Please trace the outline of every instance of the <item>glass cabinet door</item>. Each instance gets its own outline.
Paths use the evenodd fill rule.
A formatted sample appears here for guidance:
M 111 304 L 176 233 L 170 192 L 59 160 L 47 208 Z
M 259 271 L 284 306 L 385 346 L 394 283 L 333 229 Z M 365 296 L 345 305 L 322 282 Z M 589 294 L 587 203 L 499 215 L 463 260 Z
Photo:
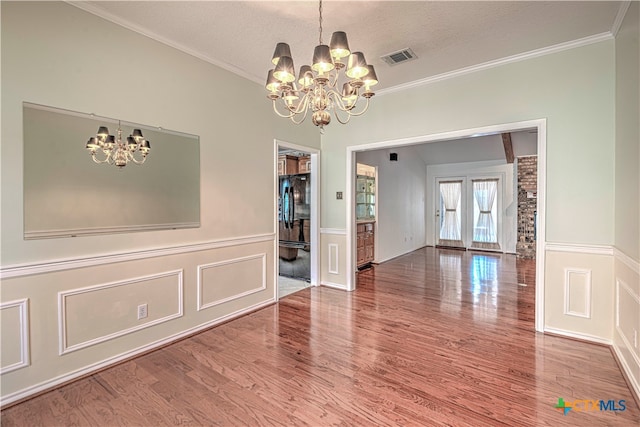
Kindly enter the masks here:
M 356 214 L 357 220 L 375 219 L 375 178 L 366 176 L 361 176 L 357 176 L 356 189 Z

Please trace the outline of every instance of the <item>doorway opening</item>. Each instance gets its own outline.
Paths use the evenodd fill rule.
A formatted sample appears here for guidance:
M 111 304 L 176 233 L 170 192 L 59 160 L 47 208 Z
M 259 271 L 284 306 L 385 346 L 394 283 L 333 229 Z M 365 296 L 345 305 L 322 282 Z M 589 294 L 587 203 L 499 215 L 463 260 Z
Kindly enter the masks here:
M 318 257 L 318 226 L 317 222 L 318 204 L 318 151 L 297 145 L 276 141 L 276 189 L 275 193 L 276 219 L 276 295 L 278 299 L 313 285 L 317 285 Z
M 490 250 L 505 251 L 504 247 L 514 247 L 506 252 L 515 254 L 516 240 L 515 230 L 517 201 L 500 200 L 499 194 L 494 194 L 494 189 L 499 193 L 502 186 L 513 186 L 515 180 L 501 175 L 491 176 L 485 169 L 473 173 L 461 171 L 449 174 L 451 167 L 447 166 L 446 174 L 437 173 L 432 175 L 427 188 L 427 207 L 425 211 L 427 216 L 427 241 L 427 245 L 438 245 L 438 237 L 452 242 L 466 239 L 467 245 L 485 251 Z M 545 230 L 545 181 L 546 159 L 546 119 L 540 119 L 414 137 L 395 140 L 384 141 L 347 147 L 347 207 L 346 211 L 347 223 L 347 290 L 354 290 L 356 283 L 356 225 L 354 195 L 356 184 L 356 154 L 376 150 L 418 146 L 445 145 L 456 140 L 496 135 L 500 136 L 512 132 L 533 132 L 537 156 L 537 183 L 535 227 L 535 238 L 533 244 L 538 255 L 535 259 L 535 329 L 542 332 L 544 328 L 544 259 L 543 253 Z M 450 188 L 451 206 L 442 208 L 447 201 L 441 199 L 436 177 L 446 181 L 460 181 L 461 176 L 465 181 L 467 195 L 464 202 L 462 195 L 456 198 L 458 192 L 456 188 Z M 450 219 L 447 224 L 449 232 L 442 236 L 437 236 L 443 219 L 435 216 L 436 210 L 439 203 L 441 209 L 450 209 Z M 495 225 L 509 221 L 514 225 L 503 229 L 503 234 Z M 503 155 L 507 154 L 507 145 L 500 146 Z M 458 209 L 463 202 L 468 205 L 463 211 Z M 458 227 L 455 217 L 459 220 L 461 216 L 465 216 Z M 503 193 L 509 195 L 516 194 L 510 190 Z M 458 204 L 454 207 L 453 199 L 458 200 Z M 442 162 L 448 165 L 456 162 Z M 382 193 L 378 193 L 378 198 L 382 198 Z M 501 204 L 510 209 L 506 211 Z M 507 228 L 511 234 L 506 233 Z

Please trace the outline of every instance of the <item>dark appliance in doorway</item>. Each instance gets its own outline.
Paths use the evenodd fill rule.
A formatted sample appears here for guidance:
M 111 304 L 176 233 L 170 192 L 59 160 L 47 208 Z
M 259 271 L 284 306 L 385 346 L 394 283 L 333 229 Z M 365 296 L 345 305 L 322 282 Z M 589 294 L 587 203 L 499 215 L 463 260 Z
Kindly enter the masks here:
M 292 268 L 280 269 L 280 274 L 307 280 L 310 279 L 309 257 L 310 245 L 310 178 L 310 174 L 296 174 L 294 175 L 283 175 L 279 176 L 278 199 L 279 245 L 279 256 L 281 260 L 290 263 Z

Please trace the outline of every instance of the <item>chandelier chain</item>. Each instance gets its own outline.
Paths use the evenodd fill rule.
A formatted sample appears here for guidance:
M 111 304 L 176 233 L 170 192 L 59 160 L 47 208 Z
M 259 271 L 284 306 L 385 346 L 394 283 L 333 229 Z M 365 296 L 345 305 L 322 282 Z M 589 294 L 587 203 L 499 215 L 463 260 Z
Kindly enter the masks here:
M 322 30 L 323 32 L 322 23 L 323 20 L 322 15 L 322 0 L 320 0 L 319 3 L 319 44 L 322 45 Z

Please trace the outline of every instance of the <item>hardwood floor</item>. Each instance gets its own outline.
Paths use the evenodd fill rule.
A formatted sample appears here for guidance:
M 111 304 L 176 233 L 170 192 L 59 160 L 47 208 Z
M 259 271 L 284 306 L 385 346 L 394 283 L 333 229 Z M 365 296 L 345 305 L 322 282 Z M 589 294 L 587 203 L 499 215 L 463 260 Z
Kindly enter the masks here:
M 425 248 L 359 273 L 357 291 L 349 293 L 324 287 L 306 289 L 282 299 L 279 303 L 106 370 L 2 411 L 2 426 L 71 425 L 294 425 L 421 426 L 442 425 L 465 426 L 524 426 L 543 425 L 628 426 L 640 424 L 640 413 L 608 347 L 534 333 L 534 261 L 516 261 L 514 256 Z M 578 411 L 585 406 L 580 402 L 565 415 L 555 407 L 561 397 L 566 403 L 578 400 L 625 400 L 626 411 Z

